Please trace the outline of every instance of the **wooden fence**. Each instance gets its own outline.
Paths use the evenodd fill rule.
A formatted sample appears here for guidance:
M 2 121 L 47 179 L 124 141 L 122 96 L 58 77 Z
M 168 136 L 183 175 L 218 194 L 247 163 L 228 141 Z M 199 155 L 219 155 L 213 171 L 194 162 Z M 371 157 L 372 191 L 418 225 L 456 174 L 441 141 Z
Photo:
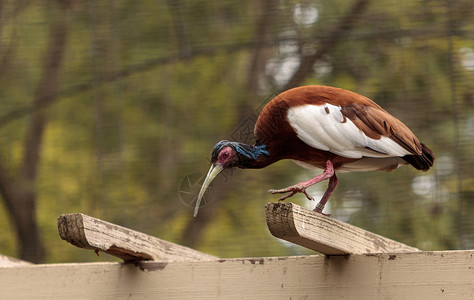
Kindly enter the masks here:
M 222 259 L 81 214 L 62 215 L 58 219 L 58 226 L 61 238 L 79 247 L 96 251 L 102 251 L 121 258 L 124 263 L 110 263 L 50 264 L 36 265 L 0 256 L 0 293 L 2 299 L 253 299 L 421 299 L 474 299 L 474 251 L 451 251 L 425 252 L 308 210 L 291 203 L 269 203 L 266 207 L 268 226 L 273 235 L 318 251 L 322 255 Z

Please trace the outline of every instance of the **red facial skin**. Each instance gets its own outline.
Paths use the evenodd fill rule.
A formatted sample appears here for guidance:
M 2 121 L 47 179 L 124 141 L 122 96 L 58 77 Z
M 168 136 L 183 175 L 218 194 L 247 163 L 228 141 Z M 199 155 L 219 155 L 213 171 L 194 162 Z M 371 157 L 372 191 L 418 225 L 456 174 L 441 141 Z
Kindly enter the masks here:
M 222 149 L 219 153 L 216 161 L 212 162 L 214 165 L 218 164 L 222 165 L 223 169 L 230 168 L 231 168 L 237 165 L 238 159 L 236 152 L 232 147 L 228 146 L 227 146 L 223 148 Z

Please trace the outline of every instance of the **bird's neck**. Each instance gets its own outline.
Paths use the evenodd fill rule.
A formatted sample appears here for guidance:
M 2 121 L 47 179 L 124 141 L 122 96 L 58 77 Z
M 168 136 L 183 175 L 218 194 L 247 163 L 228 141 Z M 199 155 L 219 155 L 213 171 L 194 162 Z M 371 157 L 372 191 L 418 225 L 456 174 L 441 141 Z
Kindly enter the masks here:
M 252 146 L 245 144 L 235 142 L 234 147 L 239 157 L 238 168 L 262 168 L 268 165 L 270 154 L 265 145 L 256 145 Z

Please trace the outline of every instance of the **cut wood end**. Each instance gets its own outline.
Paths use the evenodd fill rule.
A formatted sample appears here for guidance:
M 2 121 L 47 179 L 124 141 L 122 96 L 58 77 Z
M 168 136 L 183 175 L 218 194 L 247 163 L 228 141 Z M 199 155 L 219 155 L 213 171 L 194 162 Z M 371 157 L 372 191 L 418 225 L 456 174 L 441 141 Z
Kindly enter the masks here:
M 95 250 L 96 248 L 89 244 L 84 229 L 84 223 L 83 214 L 77 213 L 73 213 L 71 214 L 64 214 L 59 216 L 57 220 L 58 226 L 58 231 L 61 238 L 62 239 L 80 248 L 91 249 Z

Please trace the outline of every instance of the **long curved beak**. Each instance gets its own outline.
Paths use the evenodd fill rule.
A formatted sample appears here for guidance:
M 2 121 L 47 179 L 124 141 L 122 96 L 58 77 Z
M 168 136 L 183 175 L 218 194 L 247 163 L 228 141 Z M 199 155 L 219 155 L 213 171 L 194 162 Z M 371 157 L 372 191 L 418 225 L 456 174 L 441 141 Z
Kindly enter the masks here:
M 203 183 L 196 202 L 194 213 L 194 217 L 196 217 L 198 213 L 200 203 L 207 189 L 210 184 L 214 179 L 218 175 L 222 172 L 224 168 L 221 164 L 216 164 L 211 166 L 205 179 Z

